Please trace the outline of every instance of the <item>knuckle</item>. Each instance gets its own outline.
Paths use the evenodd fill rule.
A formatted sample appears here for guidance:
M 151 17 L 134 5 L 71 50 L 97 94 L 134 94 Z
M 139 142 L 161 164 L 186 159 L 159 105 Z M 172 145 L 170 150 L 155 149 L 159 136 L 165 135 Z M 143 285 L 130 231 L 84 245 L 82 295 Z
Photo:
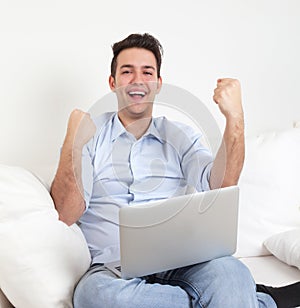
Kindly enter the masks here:
M 232 79 L 232 84 L 234 87 L 238 87 L 240 84 L 239 80 L 237 79 Z

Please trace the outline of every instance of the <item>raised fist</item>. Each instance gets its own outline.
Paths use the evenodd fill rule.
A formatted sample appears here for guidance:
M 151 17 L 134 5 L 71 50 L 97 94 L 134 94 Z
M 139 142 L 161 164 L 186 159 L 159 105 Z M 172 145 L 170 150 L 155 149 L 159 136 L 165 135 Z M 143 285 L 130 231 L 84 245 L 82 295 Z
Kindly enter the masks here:
M 70 115 L 68 123 L 66 139 L 72 142 L 72 144 L 75 148 L 82 149 L 83 146 L 92 138 L 96 131 L 96 127 L 89 114 L 78 109 L 74 109 Z
M 242 102 L 241 97 L 241 89 L 240 82 L 236 79 L 226 78 L 218 79 L 216 89 L 215 87 L 213 99 L 218 105 L 221 111 L 226 117 L 231 116 L 235 117 L 239 116 L 243 116 Z

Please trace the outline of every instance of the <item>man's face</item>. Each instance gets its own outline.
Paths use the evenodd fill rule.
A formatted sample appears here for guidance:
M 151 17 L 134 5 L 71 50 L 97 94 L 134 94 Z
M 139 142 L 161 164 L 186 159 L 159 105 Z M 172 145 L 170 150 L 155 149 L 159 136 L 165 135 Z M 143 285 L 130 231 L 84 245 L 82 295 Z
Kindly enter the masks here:
M 157 77 L 157 67 L 155 55 L 151 51 L 141 48 L 131 48 L 121 51 L 117 58 L 117 65 L 115 77 L 110 76 L 109 83 L 112 90 L 116 92 L 118 100 L 119 109 L 122 113 L 134 118 L 148 117 L 152 117 L 152 108 L 155 95 L 160 91 L 162 79 Z

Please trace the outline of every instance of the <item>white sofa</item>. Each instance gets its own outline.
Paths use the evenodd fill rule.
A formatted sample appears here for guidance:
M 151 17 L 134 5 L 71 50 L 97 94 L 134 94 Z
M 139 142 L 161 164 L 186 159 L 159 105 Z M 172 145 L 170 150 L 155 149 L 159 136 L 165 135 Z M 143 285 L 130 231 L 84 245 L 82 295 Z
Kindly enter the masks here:
M 16 307 L 20 308 L 51 307 L 72 307 L 71 297 L 75 284 L 88 267 L 90 259 L 84 239 L 76 225 L 68 227 L 59 221 L 47 189 L 55 171 L 55 167 L 50 168 L 47 175 L 43 169 L 42 183 L 28 171 L 22 168 L 0 165 L 0 265 L 0 308 Z M 238 242 L 236 256 L 250 268 L 256 282 L 277 286 L 300 280 L 300 194 L 298 178 L 300 174 L 300 128 L 296 126 L 284 131 L 268 133 L 246 139 L 246 159 L 240 182 L 240 205 Z
M 294 123 L 294 127 L 283 131 L 271 132 L 252 137 L 246 138 L 246 160 L 240 180 L 240 208 L 238 242 L 236 256 L 249 267 L 257 283 L 261 283 L 278 286 L 294 282 L 300 280 L 300 194 L 298 177 L 300 173 L 300 132 L 299 123 Z

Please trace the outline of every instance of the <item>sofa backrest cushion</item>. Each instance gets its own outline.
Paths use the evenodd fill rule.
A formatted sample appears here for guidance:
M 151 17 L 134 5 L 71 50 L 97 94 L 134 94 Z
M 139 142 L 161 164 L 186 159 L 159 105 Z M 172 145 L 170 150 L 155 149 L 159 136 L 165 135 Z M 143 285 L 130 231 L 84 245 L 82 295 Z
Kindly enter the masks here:
M 256 137 L 246 138 L 246 154 L 244 167 L 241 175 L 239 184 L 240 188 L 240 208 L 239 219 L 238 248 L 235 255 L 241 257 L 259 256 L 269 254 L 263 244 L 265 240 L 274 234 L 295 228 L 300 227 L 300 191 L 299 187 L 300 167 L 300 128 L 292 128 L 284 131 L 262 134 Z
M 13 306 L 29 308 L 42 307 L 72 307 L 72 297 L 75 285 L 88 268 L 90 264 L 90 254 L 83 235 L 76 224 L 69 226 L 58 220 L 58 215 L 48 191 L 40 181 L 32 174 L 26 170 L 18 167 L 0 165 L 0 265 L 0 287 Z

